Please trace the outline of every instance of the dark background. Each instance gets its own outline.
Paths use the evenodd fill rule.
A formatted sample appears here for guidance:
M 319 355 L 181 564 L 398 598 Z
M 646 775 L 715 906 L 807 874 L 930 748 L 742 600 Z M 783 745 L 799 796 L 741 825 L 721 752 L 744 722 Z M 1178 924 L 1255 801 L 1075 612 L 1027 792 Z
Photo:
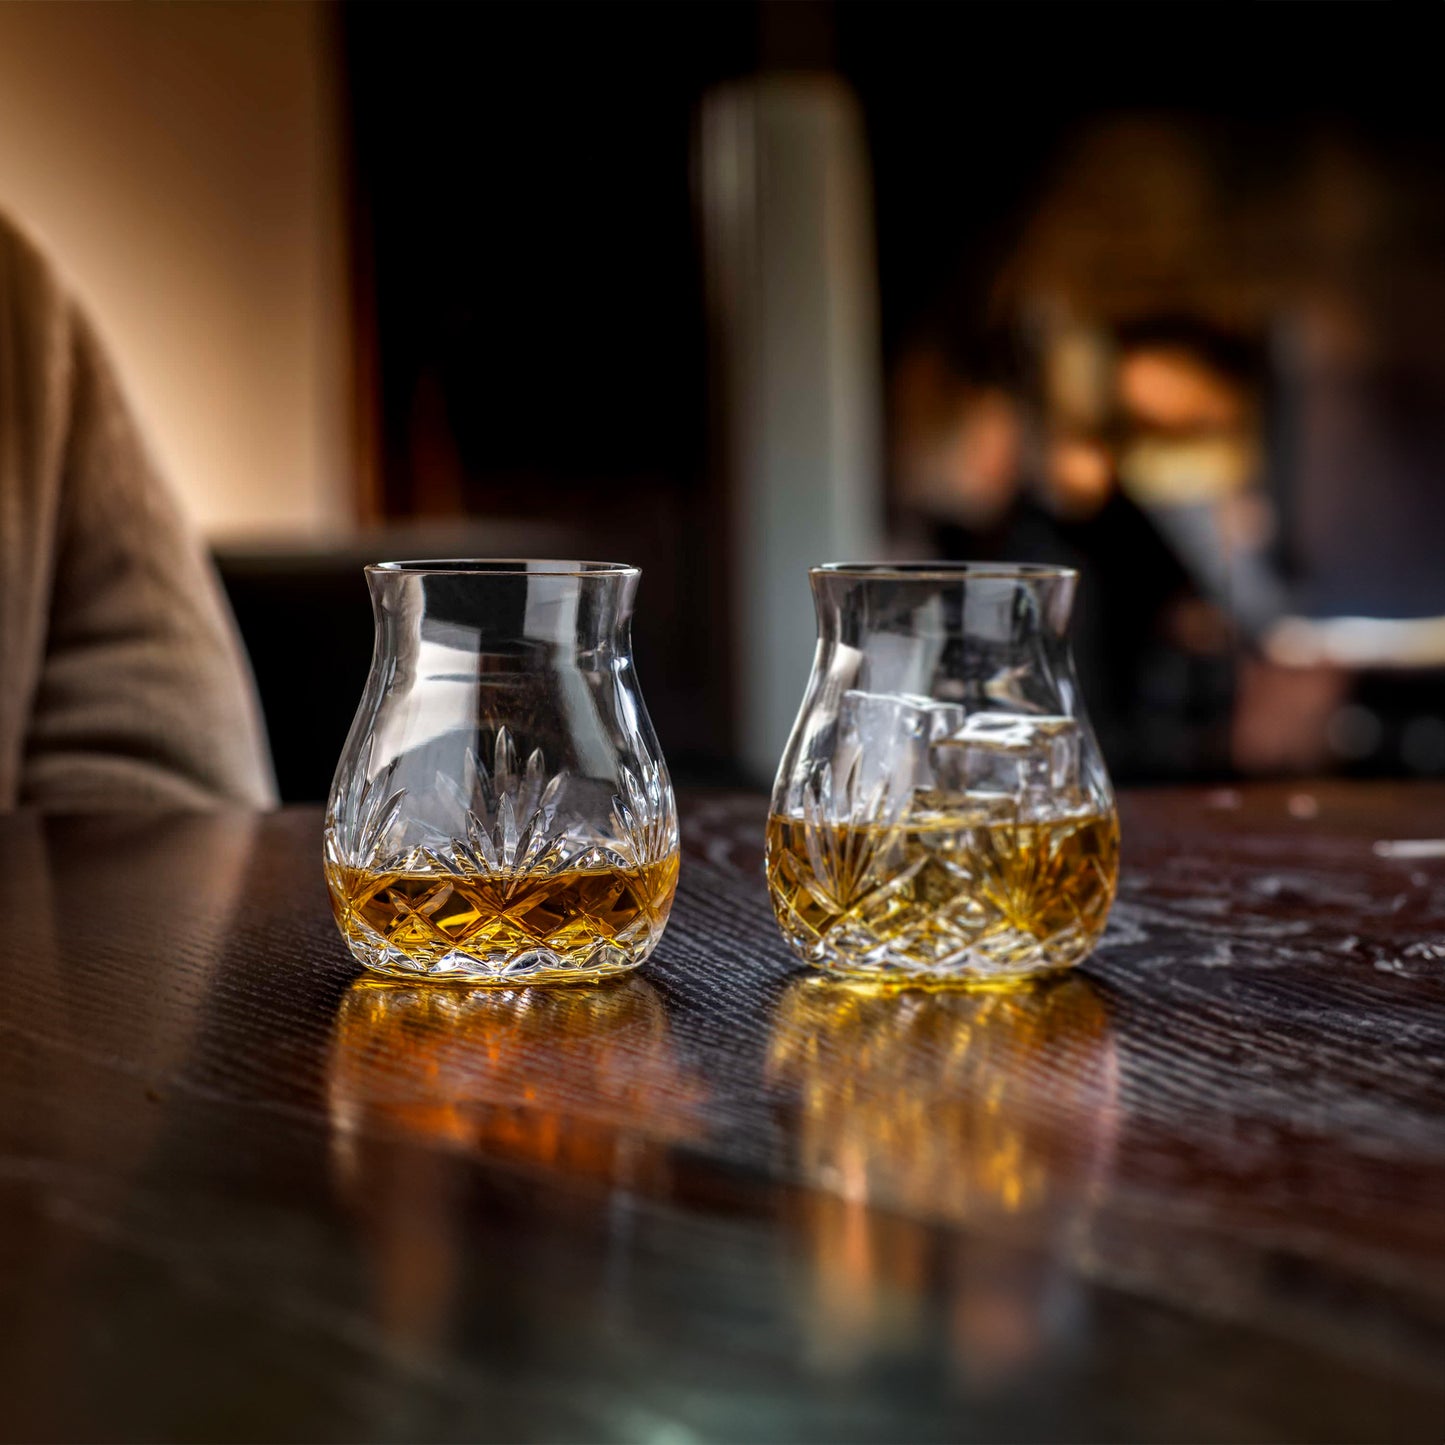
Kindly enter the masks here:
M 1228 186 L 1264 197 L 1317 135 L 1339 136 L 1424 185 L 1442 174 L 1436 57 L 1415 11 L 1361 7 L 1187 7 L 798 3 L 783 4 L 344 5 L 338 14 L 349 129 L 364 518 L 376 528 L 453 527 L 459 538 L 493 535 L 641 562 L 646 578 L 638 616 L 638 661 L 660 736 L 678 777 L 699 782 L 734 778 L 727 479 L 716 466 L 717 384 L 711 369 L 696 202 L 694 121 L 708 87 L 767 74 L 826 71 L 843 77 L 861 102 L 872 168 L 883 362 L 889 374 L 921 339 L 935 341 L 961 375 L 998 367 L 996 285 L 1079 136 L 1115 115 L 1187 122 L 1222 157 Z M 363 676 L 369 640 L 352 557 L 282 560 L 231 553 L 220 560 L 260 675 L 285 795 L 320 797 Z M 278 726 L 302 657 L 315 710 L 302 727 Z M 1407 496 L 1382 534 L 1386 551 L 1421 535 Z M 1110 761 L 1123 780 L 1161 773 L 1125 740 Z M 1179 766 L 1200 776 L 1228 774 L 1230 764 L 1205 748 Z M 1277 476 L 1285 561 L 1292 544 L 1290 478 Z M 1386 748 L 1368 766 L 1401 770 Z M 1105 553 L 1100 562 L 1118 572 L 1130 559 Z M 1126 701 L 1117 736 L 1134 723 Z

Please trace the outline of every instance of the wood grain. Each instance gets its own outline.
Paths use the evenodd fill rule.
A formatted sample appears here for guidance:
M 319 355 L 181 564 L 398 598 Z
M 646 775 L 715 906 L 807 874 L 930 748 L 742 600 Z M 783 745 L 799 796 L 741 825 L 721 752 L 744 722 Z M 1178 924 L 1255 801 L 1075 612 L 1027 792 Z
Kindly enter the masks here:
M 319 868 L 319 814 L 0 821 L 7 900 L 0 962 L 0 1434 L 13 1439 L 1440 1440 L 1445 1415 L 1445 859 L 1380 855 L 1374 844 L 1445 835 L 1445 788 L 1340 785 L 1131 795 L 1123 801 L 1126 866 L 1107 943 L 1073 978 L 1022 994 L 871 996 L 814 982 L 797 971 L 775 931 L 759 874 L 763 799 L 730 793 L 684 797 L 686 862 L 674 921 L 642 974 L 598 988 L 495 994 L 361 981 L 331 925 Z

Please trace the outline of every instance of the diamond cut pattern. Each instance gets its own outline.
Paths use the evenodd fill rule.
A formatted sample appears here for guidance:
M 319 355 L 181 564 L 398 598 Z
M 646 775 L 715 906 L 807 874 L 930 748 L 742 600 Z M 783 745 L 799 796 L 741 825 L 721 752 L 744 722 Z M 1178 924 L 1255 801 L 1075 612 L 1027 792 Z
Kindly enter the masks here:
M 769 829 L 769 882 L 784 935 L 807 961 L 828 969 L 937 976 L 1012 973 L 1065 966 L 1086 954 L 1102 931 L 1112 897 L 1117 838 L 1112 818 L 1082 817 L 1055 824 L 978 824 L 962 819 L 950 827 L 906 826 L 859 828 L 825 822 L 774 818 Z
M 368 781 L 359 767 L 338 792 L 327 820 L 325 848 L 328 874 L 339 924 L 358 957 L 374 968 L 511 979 L 632 967 L 650 952 L 666 920 L 676 882 L 678 839 L 673 793 L 663 766 L 648 759 L 634 769 L 622 766 L 604 837 L 566 810 L 568 773 L 549 773 L 540 749 L 522 759 L 509 728 L 499 727 L 484 758 L 468 749 L 459 777 L 436 773 L 432 795 L 416 806 L 392 763 Z

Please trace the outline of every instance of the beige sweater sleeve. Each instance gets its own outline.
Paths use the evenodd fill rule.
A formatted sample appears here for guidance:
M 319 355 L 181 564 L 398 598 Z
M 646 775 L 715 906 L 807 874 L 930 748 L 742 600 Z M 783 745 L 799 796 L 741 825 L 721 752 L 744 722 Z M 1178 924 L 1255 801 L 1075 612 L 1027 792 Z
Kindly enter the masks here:
M 33 249 L 0 226 L 0 660 L 16 689 L 0 705 L 0 809 L 18 804 L 54 810 L 268 806 L 275 802 L 270 764 L 249 672 L 214 571 L 149 461 L 123 397 L 95 335 Z

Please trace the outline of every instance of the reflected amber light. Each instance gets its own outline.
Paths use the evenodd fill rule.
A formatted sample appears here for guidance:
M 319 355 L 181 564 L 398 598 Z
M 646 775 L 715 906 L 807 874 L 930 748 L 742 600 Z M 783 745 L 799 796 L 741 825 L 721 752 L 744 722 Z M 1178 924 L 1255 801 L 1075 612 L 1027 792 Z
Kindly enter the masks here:
M 593 986 L 506 990 L 359 980 L 350 987 L 335 1018 L 328 1081 L 333 1151 L 339 1182 L 370 1256 L 378 1322 L 399 1355 L 426 1359 L 437 1347 L 455 1304 L 475 1177 L 452 1166 L 450 1153 L 543 1172 L 559 1182 L 592 1180 L 613 1187 L 657 1189 L 669 1181 L 669 1145 L 700 1131 L 704 1089 L 675 1059 L 664 1001 L 647 982 L 634 977 Z
M 1092 985 L 1079 978 L 1044 987 L 984 993 L 890 992 L 809 979 L 796 982 L 781 1002 L 770 1044 L 769 1076 L 796 1091 L 798 1160 L 811 1183 L 859 1200 L 959 1221 L 1037 1209 L 1056 1195 L 1076 1195 L 1091 1179 L 1114 1131 L 1117 1088 L 1116 1050 L 1106 1007 Z
M 988 993 L 898 992 L 810 979 L 795 982 L 780 1003 L 770 1043 L 769 1076 L 793 1100 L 794 1146 L 798 1171 L 813 1188 L 798 1199 L 796 1223 L 807 1240 L 814 1271 L 813 1344 L 824 1362 L 846 1367 L 878 1346 L 896 1346 L 917 1324 L 898 1312 L 930 1282 L 945 1279 L 960 1362 L 971 1374 L 993 1377 L 1026 1361 L 1047 1336 L 1046 1299 L 1054 1266 L 1002 1261 L 1012 1247 L 988 1242 L 985 1259 L 969 1250 L 971 1229 L 1024 1236 L 1029 1258 L 1091 1213 L 1107 1174 L 1119 1123 L 1117 1046 L 1105 1003 L 1089 981 L 1076 977 L 1052 985 Z M 930 1224 L 963 1226 L 966 1233 L 940 1236 Z
M 625 1158 L 635 1166 L 641 1143 L 658 1150 L 699 1130 L 703 1087 L 677 1064 L 662 998 L 645 980 L 633 978 L 609 984 L 548 990 L 437 987 L 361 979 L 352 985 L 337 1015 L 329 1086 L 333 1121 L 342 1137 L 374 1130 L 438 1142 L 503 1160 L 611 1179 Z

